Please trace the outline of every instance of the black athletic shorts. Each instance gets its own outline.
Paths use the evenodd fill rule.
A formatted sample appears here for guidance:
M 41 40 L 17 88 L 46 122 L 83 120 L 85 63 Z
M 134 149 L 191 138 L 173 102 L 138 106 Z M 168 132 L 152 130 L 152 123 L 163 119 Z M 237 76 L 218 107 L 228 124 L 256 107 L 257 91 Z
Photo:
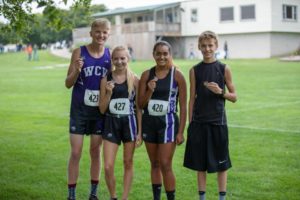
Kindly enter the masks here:
M 229 154 L 228 143 L 229 145 L 228 136 L 228 129 L 227 125 L 221 125 L 205 124 L 192 121 L 189 126 L 188 129 L 187 141 L 186 146 L 184 158 L 184 167 L 194 170 L 201 171 L 206 171 L 210 173 L 225 171 L 231 167 L 231 162 Z
M 147 114 L 143 114 L 142 121 L 142 136 L 144 141 L 147 142 L 151 143 L 162 144 L 166 143 L 173 142 L 176 140 L 176 136 L 178 132 L 179 121 L 178 116 L 174 113 L 169 113 L 164 116 L 152 116 Z
M 84 135 L 84 134 L 88 135 L 93 134 L 97 135 L 101 135 L 104 127 L 104 117 L 100 117 L 99 119 L 86 119 L 78 117 L 74 118 L 70 117 L 69 128 L 69 132 L 72 134 L 79 134 Z
M 104 128 L 103 139 L 107 140 L 113 143 L 120 145 L 122 140 L 123 143 L 135 141 L 136 140 L 137 132 L 137 128 L 136 119 L 135 115 L 118 116 L 116 115 L 106 115 Z

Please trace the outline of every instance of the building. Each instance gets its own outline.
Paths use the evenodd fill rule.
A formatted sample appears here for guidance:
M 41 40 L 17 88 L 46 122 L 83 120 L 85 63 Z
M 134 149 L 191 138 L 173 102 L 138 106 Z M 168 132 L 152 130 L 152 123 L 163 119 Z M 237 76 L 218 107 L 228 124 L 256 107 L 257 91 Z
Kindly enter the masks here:
M 92 15 L 94 18 L 105 17 L 111 20 L 113 25 L 110 38 L 107 43 L 112 48 L 117 45 L 129 45 L 133 47 L 134 52 L 136 59 L 148 59 L 152 58 L 152 48 L 156 40 L 162 39 L 167 41 L 173 46 L 173 56 L 177 58 L 200 58 L 201 56 L 197 46 L 197 39 L 199 34 L 206 30 L 211 30 L 215 32 L 219 35 L 219 50 L 222 54 L 225 42 L 227 42 L 228 46 L 229 58 L 269 58 L 275 56 L 280 56 L 290 54 L 300 48 L 300 29 L 299 14 L 300 0 L 187 0 L 187 1 L 143 7 L 124 9 L 117 9 Z M 74 43 L 82 43 L 89 41 L 89 28 L 82 28 L 73 30 L 73 35 Z

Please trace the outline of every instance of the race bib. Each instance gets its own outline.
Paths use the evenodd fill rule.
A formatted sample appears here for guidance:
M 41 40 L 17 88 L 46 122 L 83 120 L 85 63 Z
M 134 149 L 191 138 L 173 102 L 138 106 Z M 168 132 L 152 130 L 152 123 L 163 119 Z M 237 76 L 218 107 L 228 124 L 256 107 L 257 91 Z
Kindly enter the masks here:
M 94 107 L 98 106 L 99 98 L 99 90 L 92 90 L 86 89 L 85 91 L 84 100 L 84 104 L 88 106 L 92 106 Z
M 130 103 L 128 98 L 119 98 L 115 99 L 111 99 L 109 106 L 109 109 L 112 114 L 127 115 L 131 114 L 130 113 Z
M 151 99 L 148 104 L 148 109 L 149 115 L 156 116 L 162 116 L 167 114 L 168 110 L 168 106 L 169 102 L 167 101 L 159 100 L 155 100 Z

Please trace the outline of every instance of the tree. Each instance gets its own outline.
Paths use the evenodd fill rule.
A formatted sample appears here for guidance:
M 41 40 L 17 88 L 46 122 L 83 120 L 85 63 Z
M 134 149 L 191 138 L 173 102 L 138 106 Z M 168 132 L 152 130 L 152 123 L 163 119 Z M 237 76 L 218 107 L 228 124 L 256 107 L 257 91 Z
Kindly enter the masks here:
M 43 13 L 47 20 L 47 25 L 53 29 L 57 30 L 61 30 L 67 27 L 70 27 L 70 22 L 64 19 L 65 12 L 61 9 L 57 7 L 55 0 L 2 0 L 0 6 L 0 14 L 4 16 L 8 21 L 9 23 L 4 26 L 1 26 L 1 31 L 8 32 L 15 32 L 17 35 L 24 36 L 31 31 L 31 26 L 35 21 L 35 15 L 31 13 L 32 9 L 31 6 L 33 2 L 36 2 L 39 8 L 45 8 Z M 73 2 L 73 8 L 75 9 L 79 7 L 84 7 L 88 11 L 92 0 L 61 0 L 67 5 L 68 1 Z

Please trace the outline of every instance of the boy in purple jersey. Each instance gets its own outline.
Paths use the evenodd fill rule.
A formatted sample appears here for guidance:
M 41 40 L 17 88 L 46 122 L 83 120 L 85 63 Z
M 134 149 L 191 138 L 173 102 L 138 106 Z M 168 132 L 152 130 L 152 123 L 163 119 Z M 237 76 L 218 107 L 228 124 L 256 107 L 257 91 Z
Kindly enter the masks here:
M 97 190 L 100 172 L 100 147 L 102 143 L 102 134 L 104 118 L 100 113 L 98 108 L 99 98 L 100 82 L 101 80 L 111 68 L 111 62 L 109 49 L 104 46 L 109 36 L 110 28 L 110 22 L 106 19 L 102 18 L 94 21 L 91 26 L 90 35 L 92 39 L 91 43 L 85 46 L 78 48 L 73 51 L 65 83 L 66 87 L 69 88 L 73 87 L 70 114 L 70 125 L 69 129 L 70 135 L 71 152 L 68 167 L 68 189 L 69 191 L 68 200 L 75 200 L 76 198 L 75 192 L 77 180 L 79 175 L 79 165 L 83 144 L 84 134 L 90 135 L 90 146 L 91 168 L 90 166 L 91 183 L 90 200 L 97 200 Z
M 184 166 L 190 169 L 197 171 L 199 198 L 201 200 L 205 200 L 206 182 L 206 173 L 212 173 L 217 172 L 219 195 L 219 200 L 225 200 L 226 194 L 227 171 L 231 166 L 228 147 L 228 132 L 225 108 L 225 99 L 235 103 L 237 97 L 234 85 L 232 81 L 231 69 L 226 65 L 216 60 L 215 55 L 218 45 L 217 35 L 210 31 L 205 31 L 199 36 L 198 43 L 198 47 L 203 56 L 203 61 L 194 66 L 190 71 L 190 89 L 189 112 L 189 123 L 186 147 L 184 161 Z M 229 90 L 225 93 L 225 87 Z

